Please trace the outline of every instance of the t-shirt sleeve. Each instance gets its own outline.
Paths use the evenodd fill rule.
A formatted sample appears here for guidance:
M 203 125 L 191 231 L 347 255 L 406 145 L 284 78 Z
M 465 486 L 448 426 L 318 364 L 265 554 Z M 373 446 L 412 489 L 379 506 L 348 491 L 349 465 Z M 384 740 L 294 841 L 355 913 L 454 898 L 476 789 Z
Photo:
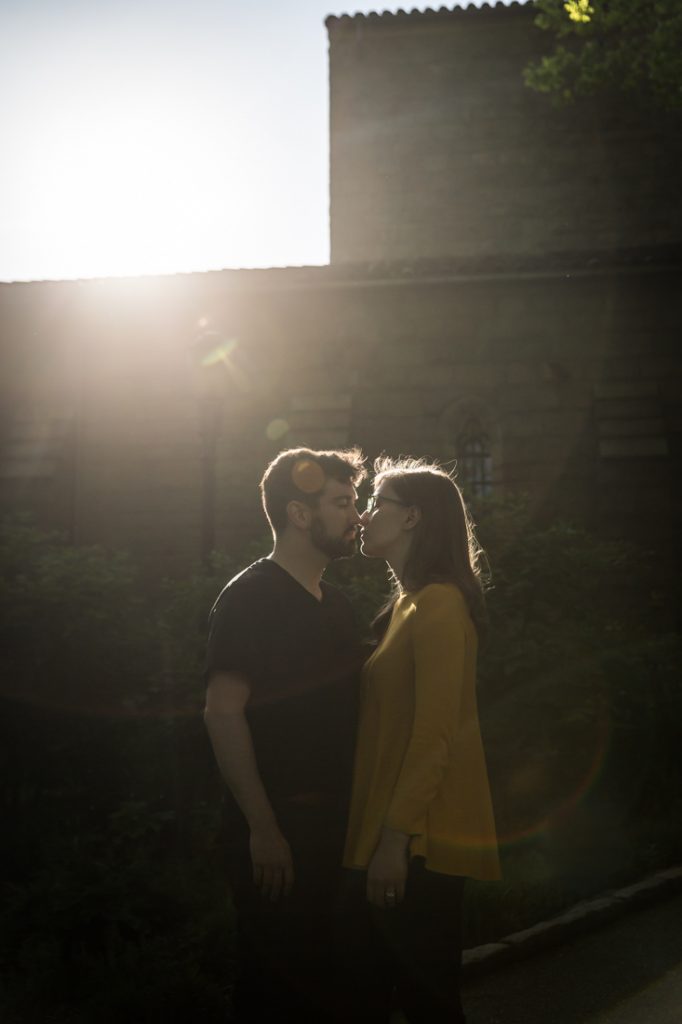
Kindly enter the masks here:
M 415 700 L 412 732 L 385 821 L 387 827 L 413 835 L 421 833 L 428 807 L 438 792 L 444 773 L 452 755 L 452 747 L 458 730 L 463 682 L 466 638 L 465 627 L 465 613 L 460 595 L 445 587 L 433 585 L 424 590 L 415 609 L 413 625 L 413 648 L 415 672 Z
M 248 588 L 230 587 L 221 593 L 210 615 L 206 662 L 206 680 L 214 672 L 220 671 L 240 673 L 250 679 L 258 662 L 257 626 L 256 607 L 253 595 Z

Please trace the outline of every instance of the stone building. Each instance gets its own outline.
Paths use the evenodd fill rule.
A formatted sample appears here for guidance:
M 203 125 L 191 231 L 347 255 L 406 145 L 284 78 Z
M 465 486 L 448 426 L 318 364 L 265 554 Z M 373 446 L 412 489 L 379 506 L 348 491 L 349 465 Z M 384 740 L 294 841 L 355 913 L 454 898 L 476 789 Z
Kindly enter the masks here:
M 0 285 L 3 446 L 1 468 L 5 508 L 31 509 L 41 521 L 64 528 L 74 540 L 129 548 L 153 571 L 183 571 L 212 545 L 233 549 L 265 531 L 255 492 L 264 463 L 284 445 L 361 445 L 369 454 L 402 452 L 458 461 L 460 477 L 473 494 L 528 492 L 539 517 L 565 514 L 610 534 L 622 533 L 671 544 L 680 511 L 680 243 L 682 232 L 680 137 L 672 123 L 596 103 L 561 112 L 523 86 L 521 68 L 546 44 L 528 5 L 330 18 L 331 158 L 331 266 L 223 272 L 144 279 Z

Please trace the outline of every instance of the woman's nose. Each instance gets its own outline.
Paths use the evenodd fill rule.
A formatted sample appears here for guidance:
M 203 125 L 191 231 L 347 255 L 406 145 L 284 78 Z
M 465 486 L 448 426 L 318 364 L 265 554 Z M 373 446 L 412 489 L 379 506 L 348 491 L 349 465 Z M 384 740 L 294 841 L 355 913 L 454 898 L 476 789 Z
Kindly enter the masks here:
M 358 514 L 358 518 L 360 522 L 364 525 L 366 523 L 369 516 L 369 512 L 366 508 L 363 512 Z

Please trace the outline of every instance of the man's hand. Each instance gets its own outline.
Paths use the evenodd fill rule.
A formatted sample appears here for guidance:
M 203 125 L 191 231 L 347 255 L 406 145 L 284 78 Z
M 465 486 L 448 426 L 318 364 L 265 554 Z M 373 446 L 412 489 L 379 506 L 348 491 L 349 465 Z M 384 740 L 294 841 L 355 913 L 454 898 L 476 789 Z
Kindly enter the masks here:
M 250 729 L 244 713 L 250 694 L 249 683 L 238 675 L 218 671 L 211 675 L 207 692 L 207 701 L 204 715 L 216 758 L 223 777 L 247 821 L 251 830 L 250 847 L 254 882 L 261 890 L 264 897 L 276 901 L 290 892 L 294 880 L 291 853 L 288 843 L 280 831 L 273 809 L 260 777 L 254 751 Z
M 384 828 L 379 842 L 368 867 L 367 882 L 367 898 L 370 903 L 382 909 L 394 907 L 403 900 L 408 869 L 408 856 L 409 838 L 407 834 Z
M 252 829 L 250 839 L 250 852 L 252 861 L 254 884 L 259 887 L 264 898 L 268 898 L 273 902 L 289 895 L 294 881 L 293 863 L 289 844 L 275 824 Z

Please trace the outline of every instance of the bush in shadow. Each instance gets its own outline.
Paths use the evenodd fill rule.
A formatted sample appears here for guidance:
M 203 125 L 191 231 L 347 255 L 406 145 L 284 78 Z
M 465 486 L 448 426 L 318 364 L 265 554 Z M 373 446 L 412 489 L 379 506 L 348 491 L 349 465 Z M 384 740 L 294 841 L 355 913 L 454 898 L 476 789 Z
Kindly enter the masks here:
M 266 550 L 264 541 L 234 557 L 216 556 L 210 568 L 182 580 L 143 586 L 130 559 L 95 548 L 71 548 L 58 539 L 16 523 L 0 532 L 2 622 L 2 814 L 14 841 L 2 851 L 5 904 L 0 941 L 0 961 L 8 979 L 4 1014 L 9 1021 L 83 1021 L 223 1019 L 232 970 L 231 914 L 218 837 L 222 786 L 201 724 L 204 649 L 208 611 L 225 581 Z M 624 544 L 600 540 L 567 524 L 534 527 L 523 501 L 484 504 L 478 511 L 481 538 L 493 569 L 489 637 L 481 647 L 479 699 L 502 848 L 503 883 L 471 886 L 467 899 L 467 945 L 493 939 L 556 912 L 573 901 L 671 862 L 682 850 L 673 815 L 679 814 L 681 689 L 678 677 L 680 642 L 673 617 L 674 585 L 659 578 L 656 560 Z M 350 594 L 365 629 L 387 593 L 386 572 L 380 562 L 358 559 L 335 564 L 329 575 Z
M 676 622 L 676 580 L 662 573 L 659 559 L 622 541 L 603 540 L 566 522 L 539 528 L 532 524 L 524 501 L 491 502 L 478 509 L 479 533 L 493 568 L 493 588 L 489 591 L 490 637 L 481 650 L 479 700 L 502 849 L 504 880 L 499 886 L 477 886 L 470 895 L 469 944 L 524 927 L 602 889 L 622 884 L 672 861 L 682 853 L 682 837 L 671 825 L 671 813 L 680 809 L 682 693 L 678 670 L 682 645 Z

